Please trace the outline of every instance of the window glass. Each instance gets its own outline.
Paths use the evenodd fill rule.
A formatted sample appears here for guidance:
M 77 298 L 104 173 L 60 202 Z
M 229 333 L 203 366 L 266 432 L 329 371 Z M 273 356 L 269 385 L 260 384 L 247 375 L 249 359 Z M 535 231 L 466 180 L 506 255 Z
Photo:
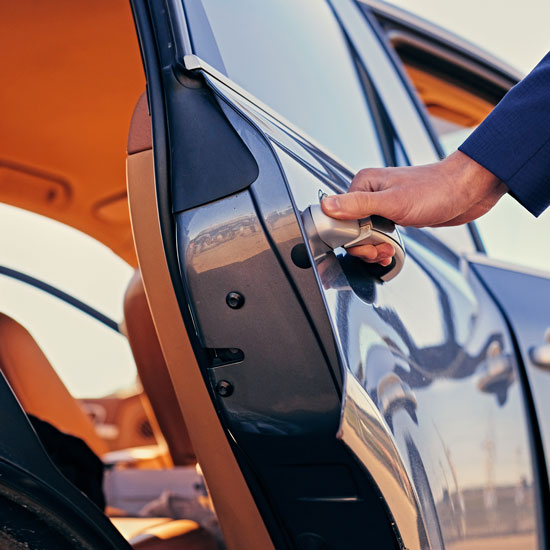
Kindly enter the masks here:
M 126 338 L 86 314 L 58 299 L 29 285 L 0 275 L 0 311 L 18 321 L 32 334 L 71 393 L 76 397 L 102 397 L 118 390 L 136 388 L 136 368 Z M 124 292 L 134 270 L 105 246 L 85 234 L 66 225 L 27 211 L 0 203 L 0 229 L 3 236 L 0 240 L 0 264 L 32 276 L 68 293 L 95 308 L 117 322 L 121 321 Z
M 46 217 L 0 203 L 0 264 L 20 271 L 44 281 L 70 294 L 95 308 L 118 322 L 122 319 L 122 308 L 124 292 L 134 270 L 125 262 L 105 246 L 82 232 Z
M 136 367 L 126 338 L 107 327 L 95 319 L 66 303 L 44 292 L 19 281 L 0 275 L 0 311 L 16 320 L 30 332 L 71 394 L 77 398 L 97 398 L 110 395 L 119 390 L 136 388 Z
M 275 110 L 306 133 L 355 171 L 368 166 L 381 166 L 383 162 L 373 123 L 346 40 L 331 10 L 325 2 L 317 0 L 240 0 L 232 2 L 225 0 L 203 0 L 203 6 L 217 44 L 223 65 L 205 38 L 208 34 L 195 0 L 186 3 L 186 10 L 197 55 L 227 75 L 232 80 Z

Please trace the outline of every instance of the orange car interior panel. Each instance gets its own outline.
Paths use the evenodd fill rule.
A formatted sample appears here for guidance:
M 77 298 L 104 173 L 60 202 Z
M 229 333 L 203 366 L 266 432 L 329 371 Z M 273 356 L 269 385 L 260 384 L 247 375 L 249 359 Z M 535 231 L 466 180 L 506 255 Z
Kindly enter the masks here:
M 0 46 L 4 54 L 0 62 L 3 81 L 0 91 L 2 110 L 2 131 L 0 135 L 0 201 L 27 209 L 71 225 L 102 242 L 131 264 L 135 265 L 135 256 L 127 208 L 124 155 L 129 121 L 136 101 L 143 90 L 145 81 L 129 3 L 124 0 L 34 2 L 30 0 L 19 0 L 15 2 L 3 2 L 0 11 L 2 26 Z

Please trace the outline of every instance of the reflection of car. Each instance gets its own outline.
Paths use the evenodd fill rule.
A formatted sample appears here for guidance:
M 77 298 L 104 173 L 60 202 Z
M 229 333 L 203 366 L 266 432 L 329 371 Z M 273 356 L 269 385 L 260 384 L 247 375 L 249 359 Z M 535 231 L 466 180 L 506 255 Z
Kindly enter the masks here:
M 141 270 L 146 297 L 137 274 L 126 293 L 125 325 L 144 390 L 142 436 L 159 433 L 156 443 L 138 451 L 119 448 L 110 461 L 108 503 L 126 507 L 109 520 L 52 467 L 21 409 L 36 394 L 51 404 L 31 377 L 18 389 L 16 376 L 29 368 L 22 355 L 11 361 L 11 387 L 0 383 L 3 435 L 0 442 L 0 497 L 3 515 L 0 539 L 6 548 L 129 548 L 122 532 L 135 548 L 215 549 L 217 541 L 196 511 L 204 499 L 192 463 L 198 458 L 228 547 L 234 549 L 434 549 L 545 548 L 550 418 L 547 402 L 549 355 L 544 339 L 549 305 L 547 277 L 492 262 L 474 225 L 441 230 L 401 229 L 407 257 L 401 274 L 383 285 L 371 268 L 339 250 L 313 258 L 299 213 L 325 193 L 345 192 L 354 171 L 363 167 L 431 162 L 441 154 L 439 141 L 477 125 L 517 78 L 512 71 L 443 31 L 375 1 L 171 0 L 164 2 L 131 1 L 148 86 L 134 109 L 128 140 L 127 177 L 132 229 L 125 208 L 122 138 L 143 82 L 129 10 L 120 2 L 95 2 L 93 11 L 78 3 L 43 6 L 23 0 L 4 9 L 6 55 L 0 191 L 2 201 L 75 226 L 109 247 Z M 153 508 L 160 517 L 136 518 L 143 496 L 170 490 Z M 86 400 L 95 418 L 108 414 L 109 400 Z M 63 393 L 67 408 L 57 407 L 60 421 L 80 409 Z M 7 320 L 8 329 L 37 350 L 21 326 Z M 180 497 L 180 508 L 166 503 Z

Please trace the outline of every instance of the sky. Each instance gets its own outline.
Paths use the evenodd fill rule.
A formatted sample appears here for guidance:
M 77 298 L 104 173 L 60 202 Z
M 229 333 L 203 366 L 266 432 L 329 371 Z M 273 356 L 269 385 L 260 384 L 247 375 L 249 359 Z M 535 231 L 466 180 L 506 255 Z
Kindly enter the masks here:
M 8 277 L 0 276 L 0 311 L 16 320 L 30 332 L 71 393 L 76 397 L 102 397 L 120 389 L 133 387 L 136 377 L 136 368 L 126 339 L 89 316 L 42 291 Z M 77 230 L 55 221 L 23 210 L 0 204 L 0 264 L 33 276 L 62 290 L 92 306 L 117 322 L 121 320 L 124 291 L 133 272 L 132 268 L 105 246 Z
M 478 45 L 527 74 L 550 49 L 550 33 L 547 25 L 550 20 L 550 2 L 546 0 L 394 0 L 388 3 L 396 5 L 433 22 Z
M 123 292 L 132 273 L 131 268 L 105 247 L 75 230 L 27 212 L 0 205 L 0 263 L 34 275 L 76 296 L 117 320 L 121 320 Z M 76 397 L 105 395 L 119 388 L 131 385 L 135 378 L 135 368 L 125 339 L 46 295 L 0 276 L 0 293 L 3 311 L 17 319 L 30 330 L 68 387 Z M 395 0 L 393 3 L 436 23 L 475 43 L 526 73 L 550 50 L 550 0 Z M 503 200 L 497 212 L 480 221 L 479 226 L 490 253 L 494 256 L 541 268 L 550 270 L 550 248 L 546 239 L 541 241 L 541 235 L 550 235 L 550 213 L 536 220 L 512 200 Z

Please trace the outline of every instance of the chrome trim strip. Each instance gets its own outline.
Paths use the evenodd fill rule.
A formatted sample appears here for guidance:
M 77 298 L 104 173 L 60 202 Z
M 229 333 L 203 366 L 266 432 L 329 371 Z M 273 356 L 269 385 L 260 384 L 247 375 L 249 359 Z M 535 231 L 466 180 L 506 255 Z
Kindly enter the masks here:
M 373 33 L 365 16 L 357 4 L 351 0 L 331 0 L 331 4 L 334 10 L 374 84 L 387 110 L 388 114 L 412 164 L 425 164 L 439 160 L 438 153 L 428 134 L 423 121 L 407 93 L 399 75 L 375 33 Z
M 418 497 L 395 443 L 393 437 L 379 411 L 360 384 L 351 374 L 347 373 L 345 383 L 341 421 L 337 437 L 345 443 L 370 474 L 381 492 L 395 521 L 395 528 L 407 550 L 429 550 L 431 546 L 427 541 L 427 535 Z
M 201 71 L 224 86 L 226 90 L 238 96 L 240 96 L 240 100 L 244 99 L 258 109 L 273 122 L 283 127 L 301 141 L 313 146 L 325 155 L 341 166 L 351 174 L 354 173 L 351 168 L 307 134 L 274 110 L 223 74 L 196 55 L 186 55 L 184 58 L 184 65 L 187 70 L 192 71 Z M 239 98 L 232 98 L 238 100 Z
M 353 502 L 360 502 L 362 499 L 358 497 L 300 497 L 296 500 L 303 502 L 311 502 L 330 503 Z
M 465 258 L 468 262 L 475 263 L 487 266 L 515 272 L 528 275 L 546 279 L 550 279 L 550 271 L 526 266 L 503 260 L 495 259 L 481 253 L 473 253 L 471 254 L 466 254 Z

